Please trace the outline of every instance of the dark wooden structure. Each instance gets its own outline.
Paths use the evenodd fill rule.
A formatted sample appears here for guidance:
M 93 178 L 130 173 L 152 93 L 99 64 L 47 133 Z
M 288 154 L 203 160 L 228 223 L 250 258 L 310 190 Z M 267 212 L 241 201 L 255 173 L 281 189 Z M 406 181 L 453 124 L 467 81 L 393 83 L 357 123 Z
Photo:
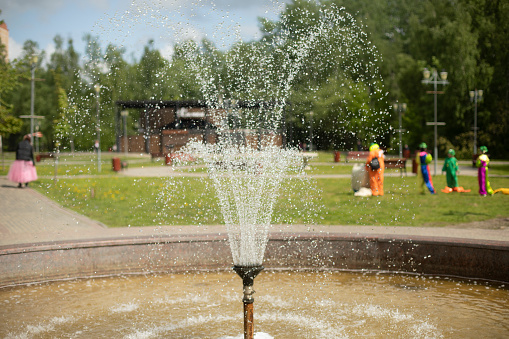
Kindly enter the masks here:
M 210 109 L 205 102 L 189 100 L 185 101 L 169 101 L 146 100 L 142 101 L 117 101 L 117 124 L 116 139 L 117 151 L 124 152 L 123 131 L 120 123 L 122 110 L 135 109 L 139 112 L 138 123 L 138 134 L 128 136 L 128 152 L 143 152 L 156 155 L 164 155 L 177 150 L 186 144 L 189 140 L 193 139 L 207 143 L 215 143 L 219 140 L 216 132 L 219 118 L 236 119 L 231 109 L 231 103 L 220 109 Z M 254 130 L 242 129 L 235 121 L 232 125 L 231 133 L 241 143 L 248 145 L 259 145 L 263 138 L 264 134 L 268 135 L 273 132 L 260 129 Z M 262 102 L 252 102 L 236 101 L 234 107 L 236 109 L 244 109 L 253 110 L 274 107 L 274 103 Z M 284 138 L 285 134 L 282 130 L 278 135 L 277 143 L 283 145 L 287 142 Z

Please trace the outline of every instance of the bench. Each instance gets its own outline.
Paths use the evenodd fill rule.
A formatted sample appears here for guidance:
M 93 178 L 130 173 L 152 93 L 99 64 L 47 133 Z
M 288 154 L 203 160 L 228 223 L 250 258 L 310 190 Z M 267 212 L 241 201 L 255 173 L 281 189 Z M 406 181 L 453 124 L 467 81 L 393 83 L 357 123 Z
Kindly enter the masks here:
M 54 158 L 54 153 L 40 153 L 36 155 L 36 162 L 40 162 L 43 159 L 50 158 Z
M 384 160 L 385 168 L 393 168 L 400 169 L 401 173 L 402 172 L 404 171 L 406 175 L 406 163 L 407 159 L 405 158 L 387 158 L 387 156 Z
M 369 155 L 369 151 L 349 151 L 345 159 L 346 162 L 353 161 L 366 161 L 366 160 Z

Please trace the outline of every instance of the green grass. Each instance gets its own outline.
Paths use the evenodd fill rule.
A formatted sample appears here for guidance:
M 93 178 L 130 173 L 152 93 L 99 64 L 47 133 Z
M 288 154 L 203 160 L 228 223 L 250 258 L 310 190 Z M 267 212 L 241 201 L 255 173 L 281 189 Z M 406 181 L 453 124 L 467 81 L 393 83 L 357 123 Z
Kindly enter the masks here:
M 487 197 L 480 197 L 478 193 L 477 177 L 459 177 L 459 183 L 466 189 L 471 189 L 471 193 L 455 193 L 445 194 L 440 191 L 446 184 L 444 175 L 433 178 L 435 188 L 440 192 L 436 195 L 432 195 L 427 192 L 423 195 L 419 191 L 416 177 L 386 177 L 384 185 L 385 193 L 383 197 L 358 198 L 352 196 L 348 180 L 340 179 L 318 180 L 317 183 L 322 192 L 321 196 L 325 213 L 321 214 L 323 224 L 351 224 L 397 226 L 444 226 L 452 224 L 473 222 L 509 216 L 509 210 L 507 209 L 508 197 L 501 194 Z M 509 187 L 509 178 L 491 178 L 492 187 Z
M 509 217 L 507 206 L 509 197 L 499 194 L 481 199 L 477 192 L 478 186 L 476 177 L 459 175 L 459 184 L 472 192 L 431 195 L 419 193 L 416 177 L 385 177 L 385 197 L 355 198 L 351 189 L 350 178 L 323 178 L 311 179 L 309 175 L 351 174 L 354 163 L 334 163 L 332 152 L 319 152 L 318 157 L 310 161 L 310 167 L 303 179 L 289 179 L 284 182 L 275 208 L 273 223 L 292 224 L 361 225 L 428 226 L 440 226 L 486 220 L 499 217 Z M 116 155 L 123 161 L 127 160 L 130 168 L 145 166 L 164 166 L 164 159 L 152 159 L 145 155 L 130 155 L 126 158 L 121 154 L 105 152 L 102 156 L 102 168 L 101 175 L 97 172 L 96 153 L 85 153 L 73 155 L 65 154 L 59 158 L 58 176 L 67 175 L 71 178 L 48 179 L 42 178 L 30 186 L 66 207 L 112 227 L 127 226 L 210 224 L 222 224 L 222 218 L 211 181 L 206 178 L 183 177 L 177 178 L 130 178 L 121 176 L 112 171 L 111 160 Z M 509 165 L 492 162 L 490 166 L 490 180 L 493 188 L 509 188 L 509 178 L 493 175 L 509 175 Z M 37 164 L 38 176 L 53 178 L 55 169 L 53 159 L 46 159 Z M 205 172 L 206 168 L 198 164 L 193 167 L 175 167 L 178 172 Z M 433 178 L 437 191 L 445 186 L 445 176 L 441 175 Z M 6 165 L 0 175 L 6 175 L 14 154 L 6 153 Z M 390 168 L 387 173 L 400 171 Z
M 32 187 L 64 206 L 110 226 L 140 226 L 164 224 L 182 225 L 199 223 L 208 224 L 220 224 L 220 214 L 212 192 L 210 192 L 208 185 L 200 178 L 180 178 L 174 179 L 112 177 L 108 178 L 93 177 L 82 179 L 60 179 L 55 181 L 48 179 L 39 180 Z
M 509 173 L 509 165 L 493 163 L 492 161 L 489 166 L 489 175 L 495 174 L 498 175 L 508 175 Z
M 280 192 L 274 215 L 274 223 L 291 224 L 366 225 L 421 226 L 440 226 L 484 220 L 500 217 L 508 217 L 507 202 L 509 197 L 499 194 L 490 197 L 482 198 L 477 193 L 476 177 L 460 177 L 460 185 L 473 190 L 469 193 L 438 194 L 433 196 L 428 193 L 423 195 L 418 192 L 416 177 L 385 177 L 385 195 L 381 197 L 362 198 L 353 196 L 350 185 L 350 179 L 287 179 Z M 158 178 L 94 177 L 81 179 L 40 180 L 31 186 L 65 206 L 111 227 L 124 226 L 211 224 L 222 224 L 222 218 L 210 180 L 205 178 Z M 509 187 L 509 178 L 491 178 L 492 187 Z M 445 177 L 434 177 L 435 188 L 439 189 L 445 186 Z
M 331 162 L 331 164 L 334 160 L 334 152 L 330 151 L 319 151 L 317 152 L 310 152 L 312 153 L 316 153 L 319 155 L 315 158 L 312 158 L 308 161 L 311 163 L 315 163 L 320 162 L 318 163 Z M 342 155 L 341 158 L 344 163 L 344 158 L 342 153 Z

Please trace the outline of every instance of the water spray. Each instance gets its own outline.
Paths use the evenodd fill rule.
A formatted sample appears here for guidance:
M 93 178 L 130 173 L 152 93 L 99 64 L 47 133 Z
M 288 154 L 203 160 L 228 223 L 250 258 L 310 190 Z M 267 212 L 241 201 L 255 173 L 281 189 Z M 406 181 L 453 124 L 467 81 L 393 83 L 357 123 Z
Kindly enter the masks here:
M 262 266 L 237 266 L 237 265 L 232 268 L 241 278 L 243 282 L 243 288 L 244 296 L 243 294 L 244 316 L 244 339 L 252 339 L 254 336 L 254 324 L 253 320 L 254 318 L 253 314 L 254 310 L 254 300 L 253 295 L 255 292 L 253 288 L 254 278 L 265 268 Z

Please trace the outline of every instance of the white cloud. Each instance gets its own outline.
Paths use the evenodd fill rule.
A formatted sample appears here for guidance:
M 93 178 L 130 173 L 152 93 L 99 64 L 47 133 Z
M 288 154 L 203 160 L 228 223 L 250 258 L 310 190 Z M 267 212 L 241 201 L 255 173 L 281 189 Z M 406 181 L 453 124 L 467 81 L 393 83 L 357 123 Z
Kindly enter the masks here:
M 0 6 L 2 11 L 9 12 L 22 12 L 36 8 L 39 9 L 43 9 L 48 11 L 52 11 L 64 5 L 64 0 L 28 0 L 20 1 L 4 0 L 0 0 Z
M 55 52 L 56 48 L 54 43 L 48 43 L 44 49 L 46 57 L 45 60 L 47 64 L 49 61 L 50 56 Z
M 174 53 L 174 48 L 172 44 L 168 44 L 160 48 L 160 52 L 163 58 L 167 59 L 167 60 L 171 61 Z
M 260 37 L 256 17 L 260 16 L 275 19 L 289 0 L 90 0 L 86 1 L 76 0 L 0 0 L 1 17 L 12 24 L 12 33 L 19 42 L 29 39 L 37 42 L 50 56 L 54 49 L 52 39 L 57 34 L 74 38 L 74 47 L 80 52 L 85 48 L 81 38 L 86 31 L 99 37 L 103 48 L 109 43 L 125 47 L 128 53 L 140 54 L 144 46 L 150 39 L 154 40 L 156 48 L 174 44 L 191 38 L 196 41 L 206 38 L 213 41 L 219 49 L 228 48 L 231 44 L 240 39 L 247 41 Z M 14 58 L 20 57 L 23 46 L 12 40 L 9 54 Z M 76 11 L 84 13 L 76 18 Z M 167 49 L 165 55 L 171 50 Z
M 50 14 L 70 4 L 75 3 L 83 7 L 93 7 L 104 10 L 110 8 L 109 4 L 111 0 L 90 0 L 86 1 L 76 0 L 22 0 L 15 1 L 11 0 L 0 0 L 0 8 L 4 14 L 19 13 L 35 9 L 40 13 L 44 15 Z
M 11 60 L 11 61 L 22 56 L 23 48 L 22 44 L 20 44 L 11 37 L 9 39 L 9 60 Z
M 64 6 L 65 6 L 65 0 L 30 0 L 20 1 L 4 0 L 0 0 L 0 9 L 2 9 L 2 16 L 9 17 L 14 17 L 27 12 L 31 12 L 37 13 L 37 16 L 44 22 L 48 22 L 52 14 Z
M 19 43 L 11 37 L 9 39 L 9 60 L 12 61 L 15 59 L 21 58 L 23 55 L 23 45 Z M 45 53 L 46 58 L 44 59 L 48 58 L 55 52 L 56 48 L 54 43 L 48 43 L 43 49 Z M 46 62 L 50 61 L 47 59 Z
M 217 10 L 223 11 L 252 8 L 274 8 L 278 7 L 282 4 L 291 2 L 289 0 L 164 0 L 159 2 L 160 6 L 167 9 L 180 10 L 184 8 L 193 9 L 197 9 L 204 8 L 209 10 L 213 8 Z M 155 2 L 148 0 L 134 0 L 132 4 L 143 4 L 151 6 Z

